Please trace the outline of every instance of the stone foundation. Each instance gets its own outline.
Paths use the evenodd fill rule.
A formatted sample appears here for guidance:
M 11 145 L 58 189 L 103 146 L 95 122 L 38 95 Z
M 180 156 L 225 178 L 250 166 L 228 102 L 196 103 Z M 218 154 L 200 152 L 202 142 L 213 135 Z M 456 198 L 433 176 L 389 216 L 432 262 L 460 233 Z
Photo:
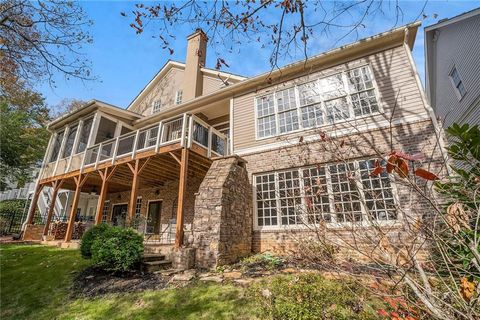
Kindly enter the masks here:
M 235 156 L 215 160 L 212 164 L 200 187 L 195 203 L 195 213 L 192 227 L 193 235 L 193 246 L 196 250 L 196 267 L 205 268 L 213 268 L 217 266 L 235 262 L 240 258 L 250 254 L 252 241 L 252 193 L 244 160 Z

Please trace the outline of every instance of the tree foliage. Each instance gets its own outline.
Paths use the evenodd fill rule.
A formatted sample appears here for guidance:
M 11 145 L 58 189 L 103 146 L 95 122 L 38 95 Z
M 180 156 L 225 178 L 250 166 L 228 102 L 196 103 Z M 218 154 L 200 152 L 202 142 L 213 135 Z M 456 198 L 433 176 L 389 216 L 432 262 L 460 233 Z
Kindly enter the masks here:
M 68 0 L 37 1 L 19 0 L 9 0 L 0 2 L 0 70 L 2 74 L 2 86 L 17 84 L 16 79 L 21 79 L 31 86 L 37 81 L 46 80 L 54 85 L 53 75 L 57 73 L 63 74 L 67 78 L 91 79 L 89 63 L 80 53 L 84 44 L 91 42 L 91 38 L 84 28 L 90 25 L 92 21 L 87 20 L 84 12 L 79 4 Z
M 49 134 L 46 128 L 46 124 L 49 119 L 49 111 L 44 104 L 43 98 L 38 94 L 27 89 L 17 90 L 8 96 L 4 95 L 0 96 L 0 117 L 1 121 L 0 126 L 0 189 L 4 189 L 8 181 L 16 181 L 20 185 L 32 178 L 32 168 L 40 163 L 44 155 L 49 136 Z

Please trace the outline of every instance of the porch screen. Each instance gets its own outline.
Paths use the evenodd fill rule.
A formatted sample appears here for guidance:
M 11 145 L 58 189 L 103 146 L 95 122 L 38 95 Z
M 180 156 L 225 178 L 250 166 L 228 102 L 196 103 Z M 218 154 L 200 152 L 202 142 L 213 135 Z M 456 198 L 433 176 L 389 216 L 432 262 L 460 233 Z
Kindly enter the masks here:
M 83 127 L 81 129 L 80 133 L 78 146 L 76 152 L 77 153 L 83 152 L 86 149 L 88 142 L 93 122 L 93 117 L 91 118 L 85 119 L 83 123 Z

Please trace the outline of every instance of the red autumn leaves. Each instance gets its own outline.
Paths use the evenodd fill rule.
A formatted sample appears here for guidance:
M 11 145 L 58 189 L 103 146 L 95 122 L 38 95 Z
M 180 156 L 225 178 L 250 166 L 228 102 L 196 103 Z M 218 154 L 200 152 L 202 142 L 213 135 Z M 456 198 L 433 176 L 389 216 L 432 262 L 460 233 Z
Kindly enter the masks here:
M 422 159 L 422 155 L 409 155 L 402 152 L 397 151 L 393 151 L 389 156 L 385 169 L 381 164 L 380 160 L 376 160 L 374 170 L 369 174 L 372 176 L 377 176 L 386 170 L 389 173 L 395 172 L 402 178 L 406 178 L 409 172 L 409 168 L 408 161 L 414 161 Z M 424 179 L 432 181 L 440 179 L 436 175 L 424 169 L 419 168 L 414 171 L 415 175 Z

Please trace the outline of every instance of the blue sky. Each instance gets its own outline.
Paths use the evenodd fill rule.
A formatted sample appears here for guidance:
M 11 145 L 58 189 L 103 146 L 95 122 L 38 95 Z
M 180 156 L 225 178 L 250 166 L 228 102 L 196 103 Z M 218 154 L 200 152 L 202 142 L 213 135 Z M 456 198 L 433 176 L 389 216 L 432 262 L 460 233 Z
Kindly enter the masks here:
M 129 26 L 131 18 L 122 17 L 119 12 L 130 12 L 134 7 L 135 2 L 109 1 L 85 1 L 80 3 L 94 24 L 90 31 L 94 43 L 85 47 L 83 52 L 92 63 L 92 70 L 99 80 L 83 82 L 76 80 L 65 81 L 63 77 L 56 78 L 56 88 L 52 88 L 47 84 L 38 85 L 37 89 L 44 95 L 48 104 L 54 105 L 65 98 L 88 100 L 95 98 L 125 108 L 163 65 L 169 59 L 184 61 L 186 45 L 185 37 L 193 31 L 187 26 L 175 29 L 176 39 L 172 44 L 174 52 L 171 56 L 167 50 L 163 50 L 160 41 L 151 37 L 153 28 L 139 36 Z M 431 1 L 426 4 L 425 13 L 428 17 L 423 21 L 415 42 L 414 58 L 423 81 L 424 73 L 423 28 L 437 22 L 441 19 L 451 17 L 480 6 L 479 1 Z M 235 47 L 233 53 L 223 55 L 230 67 L 223 70 L 238 74 L 252 76 L 270 70 L 269 57 L 272 50 L 259 47 L 256 43 L 245 43 L 239 48 Z M 333 33 L 326 37 L 320 37 L 310 40 L 310 54 L 316 54 L 355 40 L 353 35 L 344 39 L 335 45 L 340 35 Z M 376 16 L 365 22 L 366 27 L 360 31 L 360 39 L 389 29 L 393 26 L 392 17 Z M 404 14 L 403 21 L 399 21 L 398 26 L 410 22 L 417 18 L 424 1 L 406 1 L 401 3 Z M 207 48 L 207 67 L 214 68 L 216 59 L 212 48 Z M 294 60 L 302 59 L 301 53 L 281 62 L 285 64 Z M 439 15 L 433 19 L 433 14 Z

